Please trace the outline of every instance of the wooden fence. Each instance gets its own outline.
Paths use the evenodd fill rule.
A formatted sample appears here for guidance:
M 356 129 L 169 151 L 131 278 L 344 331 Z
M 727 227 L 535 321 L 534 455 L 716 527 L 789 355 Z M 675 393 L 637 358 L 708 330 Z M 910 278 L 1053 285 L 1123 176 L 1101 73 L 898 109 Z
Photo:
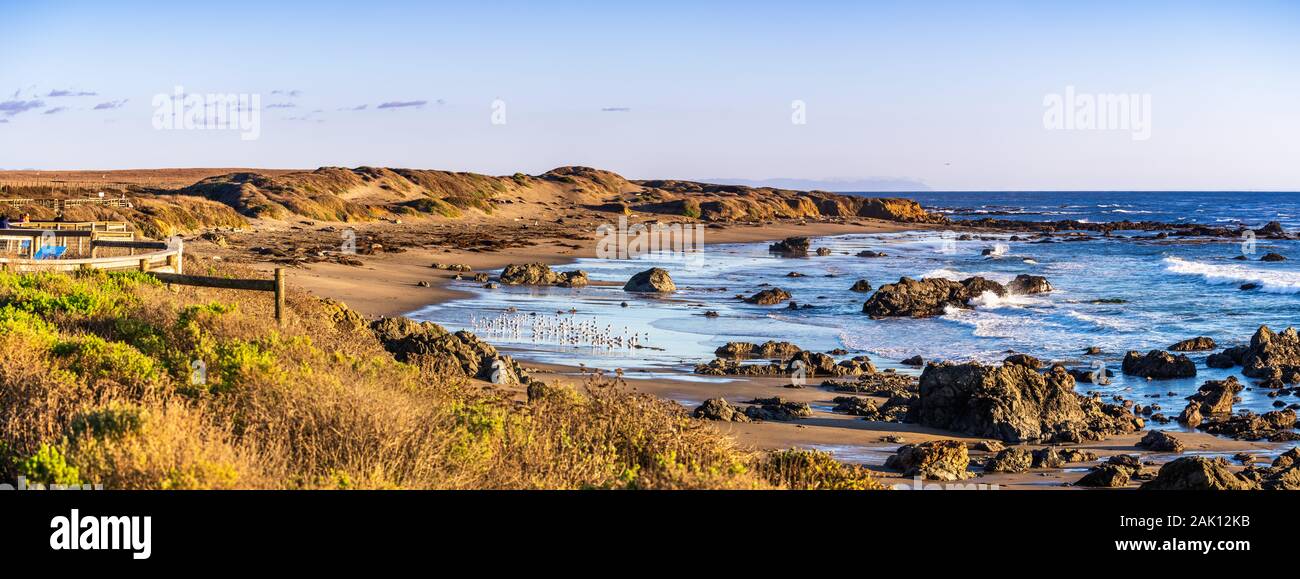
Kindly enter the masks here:
M 175 273 L 149 272 L 164 283 L 221 289 L 227 289 L 257 291 L 273 292 L 275 301 L 275 318 L 278 323 L 283 323 L 285 310 L 285 278 L 283 268 L 274 268 L 274 278 L 270 280 L 250 279 L 240 279 L 187 275 Z

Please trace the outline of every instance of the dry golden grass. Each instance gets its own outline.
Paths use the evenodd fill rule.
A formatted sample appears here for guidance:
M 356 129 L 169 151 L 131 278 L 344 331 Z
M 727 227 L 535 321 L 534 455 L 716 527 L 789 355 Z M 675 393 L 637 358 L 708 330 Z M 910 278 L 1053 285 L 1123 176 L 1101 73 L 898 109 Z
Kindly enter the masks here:
M 409 488 L 504 489 L 879 488 L 863 470 L 843 466 L 818 453 L 757 453 L 742 451 L 710 425 L 690 418 L 680 405 L 631 392 L 619 383 L 596 378 L 578 387 L 550 384 L 526 404 L 469 382 L 392 360 L 355 313 L 296 291 L 291 296 L 289 321 L 281 328 L 272 321 L 270 300 L 263 294 L 162 286 L 143 274 L 84 273 L 74 276 L 0 274 L 0 475 L 47 484 L 101 484 L 108 488 L 145 489 L 228 488 Z M 248 275 L 224 265 L 198 262 L 194 265 L 210 274 Z M 196 360 L 205 364 L 204 380 L 193 380 Z

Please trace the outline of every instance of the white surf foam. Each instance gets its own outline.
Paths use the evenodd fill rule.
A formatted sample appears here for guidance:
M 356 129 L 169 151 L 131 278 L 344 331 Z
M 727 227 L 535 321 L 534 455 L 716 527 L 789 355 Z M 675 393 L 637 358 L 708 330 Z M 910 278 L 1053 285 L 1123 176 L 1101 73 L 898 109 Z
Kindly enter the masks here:
M 1177 274 L 1200 276 L 1209 283 L 1219 285 L 1237 285 L 1247 283 L 1254 283 L 1260 285 L 1260 290 L 1272 293 L 1293 294 L 1300 293 L 1300 272 L 1290 271 L 1265 271 L 1242 265 L 1230 264 L 1210 264 L 1173 257 L 1167 257 L 1163 260 L 1166 265 L 1166 271 Z

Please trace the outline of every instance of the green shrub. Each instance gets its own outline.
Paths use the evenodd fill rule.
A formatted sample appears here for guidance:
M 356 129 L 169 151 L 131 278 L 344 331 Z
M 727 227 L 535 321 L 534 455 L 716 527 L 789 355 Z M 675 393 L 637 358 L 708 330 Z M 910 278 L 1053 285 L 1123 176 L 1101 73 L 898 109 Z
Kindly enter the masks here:
M 17 468 L 19 475 L 25 477 L 29 482 L 49 485 L 82 485 L 78 469 L 68 464 L 62 452 L 59 448 L 46 444 L 42 444 L 39 450 L 32 456 L 19 462 Z

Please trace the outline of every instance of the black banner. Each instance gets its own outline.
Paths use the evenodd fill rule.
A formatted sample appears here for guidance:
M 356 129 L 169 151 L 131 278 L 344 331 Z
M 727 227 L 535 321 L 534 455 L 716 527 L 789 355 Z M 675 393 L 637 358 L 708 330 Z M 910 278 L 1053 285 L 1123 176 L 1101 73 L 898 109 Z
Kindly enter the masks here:
M 1293 551 L 1292 529 L 1300 493 L 1174 492 L 895 491 L 870 493 L 800 492 L 191 492 L 17 491 L 0 493 L 8 535 L 0 546 L 7 556 L 67 565 L 154 567 L 221 554 L 223 560 L 298 560 L 316 557 L 323 561 L 424 560 L 431 556 L 495 557 L 507 547 L 513 560 L 525 556 L 548 557 L 578 549 L 615 553 L 671 549 L 675 558 L 707 557 L 710 546 L 722 541 L 766 550 L 765 544 L 792 550 L 809 538 L 828 548 L 942 541 L 944 556 L 979 557 L 1011 547 L 1051 546 L 1091 560 L 1162 561 L 1200 561 L 1268 558 Z

